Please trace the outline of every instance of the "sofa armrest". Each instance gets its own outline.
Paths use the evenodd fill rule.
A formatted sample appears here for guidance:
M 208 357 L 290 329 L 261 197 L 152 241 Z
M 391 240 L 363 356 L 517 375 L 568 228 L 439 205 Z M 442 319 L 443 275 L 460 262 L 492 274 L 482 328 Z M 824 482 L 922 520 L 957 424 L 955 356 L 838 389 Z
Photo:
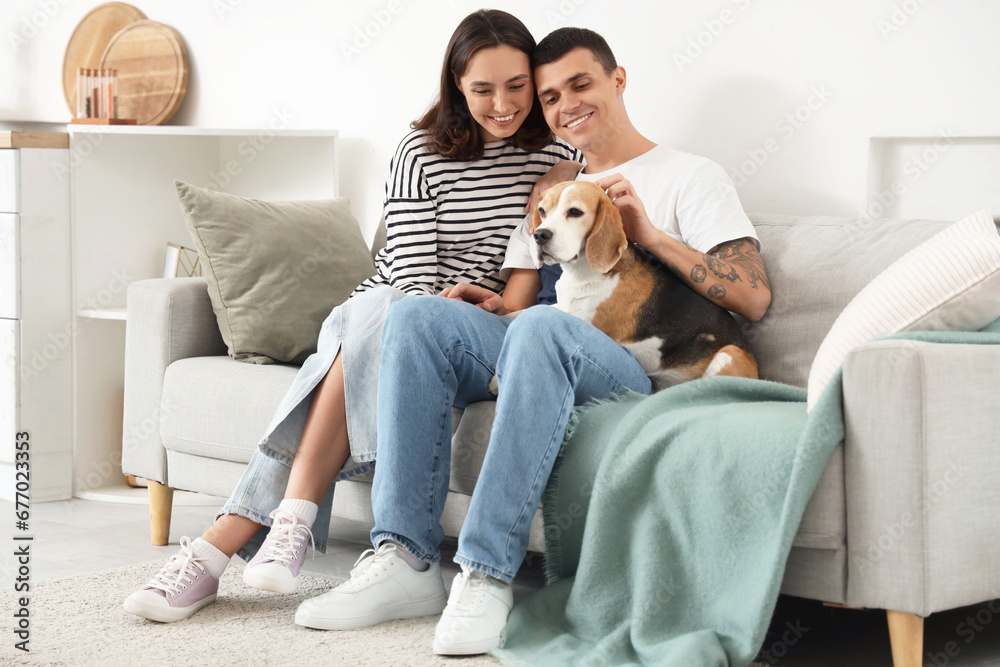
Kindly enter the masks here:
M 872 341 L 851 353 L 844 363 L 843 382 L 845 421 L 845 474 L 847 513 L 847 605 L 911 612 L 919 616 L 1000 597 L 1000 469 L 1000 345 L 942 344 L 904 340 Z
M 189 357 L 225 355 L 228 350 L 221 337 L 204 278 L 144 279 L 131 283 L 127 289 L 122 467 L 125 473 L 167 484 L 166 457 L 160 434 L 161 403 L 164 375 L 168 366 L 176 360 Z

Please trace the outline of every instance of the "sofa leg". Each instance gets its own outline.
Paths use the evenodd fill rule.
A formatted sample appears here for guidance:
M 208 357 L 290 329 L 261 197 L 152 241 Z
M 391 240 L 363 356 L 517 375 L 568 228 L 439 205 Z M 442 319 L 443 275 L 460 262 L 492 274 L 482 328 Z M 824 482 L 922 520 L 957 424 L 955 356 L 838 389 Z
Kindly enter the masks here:
M 922 661 L 924 619 L 912 613 L 888 610 L 887 614 L 893 660 L 894 667 L 921 667 Z
M 172 507 L 173 491 L 171 487 L 149 480 L 148 487 L 151 521 L 151 529 L 152 545 L 161 546 L 168 544 Z

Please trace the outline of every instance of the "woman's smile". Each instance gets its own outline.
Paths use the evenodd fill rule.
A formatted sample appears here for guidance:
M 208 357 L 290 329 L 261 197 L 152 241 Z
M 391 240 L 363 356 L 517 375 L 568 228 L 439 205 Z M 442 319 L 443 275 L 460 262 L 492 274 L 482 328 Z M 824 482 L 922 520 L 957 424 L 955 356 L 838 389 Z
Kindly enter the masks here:
M 513 123 L 515 118 L 519 112 L 515 112 L 510 114 L 502 116 L 488 116 L 493 123 L 501 127 L 506 127 Z

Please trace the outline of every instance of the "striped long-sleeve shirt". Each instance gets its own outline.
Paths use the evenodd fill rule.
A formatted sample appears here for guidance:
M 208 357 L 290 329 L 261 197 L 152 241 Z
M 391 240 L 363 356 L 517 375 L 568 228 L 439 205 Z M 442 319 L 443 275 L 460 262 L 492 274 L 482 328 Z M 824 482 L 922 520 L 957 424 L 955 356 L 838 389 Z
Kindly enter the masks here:
M 384 215 L 388 242 L 376 257 L 377 273 L 357 287 L 356 293 L 381 285 L 390 285 L 412 294 L 436 294 L 446 287 L 465 282 L 499 292 L 505 285 L 499 274 L 510 235 L 525 216 L 525 208 L 532 187 L 555 163 L 565 159 L 582 161 L 582 155 L 559 140 L 538 152 L 530 153 L 502 142 L 486 143 L 484 157 L 475 161 L 460 161 L 443 157 L 428 150 L 425 131 L 415 130 L 404 137 L 391 161 L 385 188 Z

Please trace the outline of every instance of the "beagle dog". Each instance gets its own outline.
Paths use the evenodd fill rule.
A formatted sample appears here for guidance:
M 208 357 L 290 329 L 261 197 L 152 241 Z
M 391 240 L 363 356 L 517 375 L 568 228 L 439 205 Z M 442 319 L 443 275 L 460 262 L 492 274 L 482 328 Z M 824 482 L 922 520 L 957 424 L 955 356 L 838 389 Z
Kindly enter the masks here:
M 688 380 L 717 375 L 728 375 L 757 378 L 757 365 L 733 315 L 701 295 L 659 261 L 627 241 L 619 211 L 602 189 L 588 181 L 573 181 L 558 184 L 546 191 L 532 215 L 537 268 L 544 263 L 561 265 L 563 271 L 555 286 L 557 308 L 591 323 L 631 351 L 651 379 L 654 391 Z

